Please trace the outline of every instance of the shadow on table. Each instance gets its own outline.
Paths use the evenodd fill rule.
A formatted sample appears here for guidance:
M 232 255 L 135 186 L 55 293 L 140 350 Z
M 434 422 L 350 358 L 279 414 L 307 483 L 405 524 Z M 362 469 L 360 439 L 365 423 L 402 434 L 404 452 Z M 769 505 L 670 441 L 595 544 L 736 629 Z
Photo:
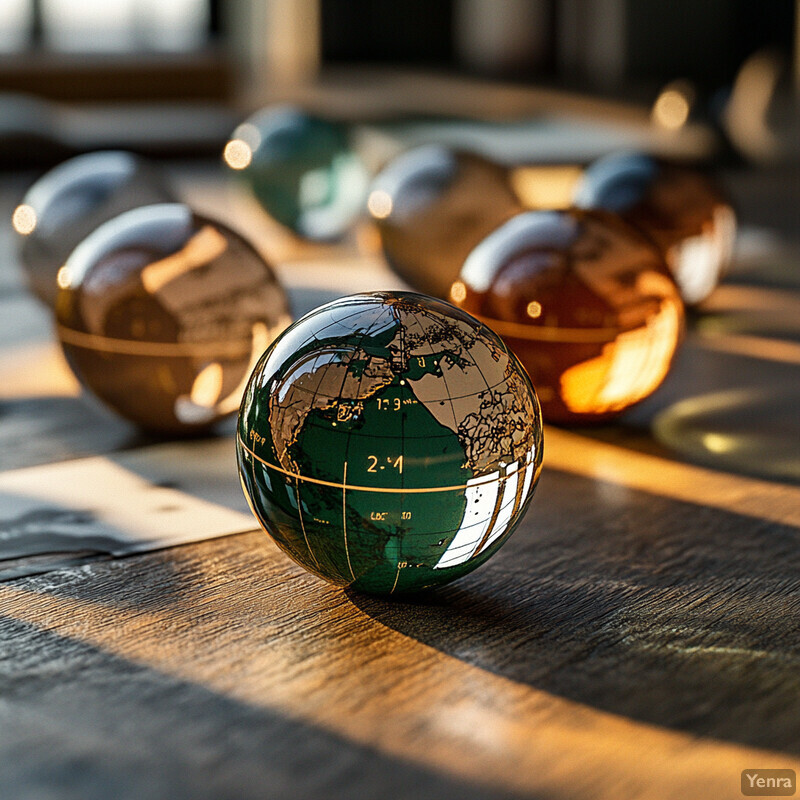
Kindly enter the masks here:
M 668 728 L 791 753 L 800 753 L 800 532 L 794 528 L 546 469 L 528 516 L 503 549 L 483 567 L 456 584 L 434 590 L 415 599 L 384 600 L 348 592 L 351 602 L 378 622 L 456 658 L 496 674 L 599 709 Z
M 138 432 L 129 424 L 82 397 L 32 397 L 0 401 L 0 470 L 20 468 L 129 449 L 152 443 L 154 439 Z
M 378 751 L 283 714 L 279 710 L 248 704 L 99 649 L 89 644 L 50 632 L 7 616 L 0 616 L 0 638 L 14 649 L 16 662 L 25 664 L 13 674 L 1 672 L 0 730 L 14 734 L 0 736 L 0 779 L 4 799 L 59 796 L 60 800 L 138 800 L 142 798 L 262 800 L 265 796 L 275 800 L 315 797 L 346 800 L 359 797 L 384 797 L 428 800 L 451 797 L 470 799 L 511 797 L 508 793 L 486 789 Z

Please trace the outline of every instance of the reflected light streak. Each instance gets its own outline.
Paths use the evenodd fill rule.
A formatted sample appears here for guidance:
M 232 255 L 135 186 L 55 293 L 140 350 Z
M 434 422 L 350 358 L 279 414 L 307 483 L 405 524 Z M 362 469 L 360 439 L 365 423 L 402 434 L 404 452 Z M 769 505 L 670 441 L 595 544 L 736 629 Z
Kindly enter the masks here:
M 710 451 L 714 453 L 721 454 L 727 453 L 736 449 L 737 445 L 736 440 L 732 437 L 726 436 L 722 434 L 714 433 L 705 433 L 702 438 L 703 445 Z
M 769 123 L 768 114 L 781 74 L 781 60 L 773 53 L 766 51 L 759 51 L 746 60 L 735 79 L 731 96 L 724 113 L 724 120 L 727 125 L 727 132 L 735 146 L 751 158 L 770 161 L 781 154 L 781 143 L 772 130 Z
M 72 284 L 72 274 L 70 269 L 65 265 L 58 270 L 56 277 L 56 280 L 58 287 L 65 290 L 70 288 Z
M 186 245 L 179 251 L 149 265 L 141 271 L 141 280 L 147 292 L 153 295 L 166 285 L 186 273 L 201 266 L 206 265 L 223 254 L 227 248 L 226 238 L 211 226 L 206 225 L 187 241 Z
M 705 349 L 762 359 L 793 364 L 800 364 L 800 344 L 787 340 L 757 336 L 734 334 L 726 334 L 720 335 L 712 333 L 700 332 L 700 338 L 701 346 Z
M 700 302 L 708 296 L 715 287 L 731 259 L 736 230 L 736 222 L 735 215 L 731 209 L 725 206 L 718 206 L 714 209 L 712 221 L 701 234 L 684 239 L 669 248 L 666 257 L 681 287 L 682 294 L 686 302 L 692 304 Z
M 252 342 L 249 362 L 245 370 L 241 381 L 231 392 L 228 396 L 219 401 L 217 408 L 218 413 L 225 414 L 235 411 L 239 406 L 250 376 L 262 354 L 275 338 L 283 332 L 291 323 L 291 317 L 287 315 L 280 318 L 275 326 L 271 329 L 261 322 L 254 323 L 252 330 Z
M 791 486 L 760 479 L 741 476 L 632 451 L 619 446 L 594 441 L 585 436 L 551 426 L 546 426 L 547 454 L 546 469 L 560 470 L 664 497 L 774 522 L 787 526 L 800 527 L 800 486 Z M 676 440 L 662 427 L 673 424 L 662 411 L 654 423 L 657 441 L 670 445 Z M 696 408 L 699 412 L 713 406 L 715 398 L 703 397 L 680 402 L 690 405 L 678 409 L 683 418 Z M 730 402 L 746 402 L 750 396 L 747 392 L 720 396 L 718 404 L 727 406 Z
M 454 302 L 459 303 L 463 301 L 466 297 L 466 289 L 465 284 L 461 281 L 455 281 L 450 290 L 450 297 Z
M 218 362 L 213 362 L 201 370 L 194 380 L 190 393 L 190 400 L 195 404 L 207 408 L 213 408 L 220 396 L 222 389 L 224 376 L 222 367 Z
M 688 120 L 690 111 L 690 104 L 689 99 L 684 92 L 676 88 L 668 88 L 661 93 L 654 104 L 651 117 L 653 122 L 663 128 L 673 131 L 677 130 L 684 126 Z

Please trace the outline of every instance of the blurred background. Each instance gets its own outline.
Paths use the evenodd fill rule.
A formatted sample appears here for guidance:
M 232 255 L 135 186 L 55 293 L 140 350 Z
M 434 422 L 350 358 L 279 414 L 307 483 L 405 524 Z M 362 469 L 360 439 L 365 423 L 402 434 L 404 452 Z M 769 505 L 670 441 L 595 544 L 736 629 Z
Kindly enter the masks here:
M 488 76 L 528 84 L 543 84 L 622 97 L 647 99 L 654 89 L 677 77 L 691 82 L 706 100 L 721 101 L 714 93 L 729 90 L 746 58 L 767 47 L 784 57 L 798 80 L 796 0 L 720 0 L 659 2 L 652 0 L 411 0 L 174 0 L 168 3 L 149 0 L 4 0 L 0 13 L 3 88 L 34 93 L 54 100 L 125 100 L 199 98 L 228 102 L 240 96 L 248 81 L 263 89 L 268 85 L 312 81 L 342 67 L 387 67 L 425 69 L 447 74 Z
M 523 147 L 525 160 L 587 160 L 615 147 L 631 145 L 724 166 L 759 166 L 742 188 L 746 204 L 754 191 L 769 194 L 749 212 L 757 223 L 768 219 L 789 235 L 797 228 L 797 211 L 787 206 L 787 181 L 766 187 L 759 177 L 764 171 L 796 164 L 799 152 L 800 26 L 797 0 L 717 0 L 660 2 L 653 0 L 175 0 L 4 0 L 0 7 L 0 165 L 7 170 L 48 167 L 75 153 L 101 148 L 124 148 L 159 158 L 217 157 L 234 126 L 254 110 L 276 101 L 293 100 L 324 114 L 362 122 L 398 114 L 450 115 L 486 119 L 528 119 L 538 115 L 585 125 L 559 128 Z
M 250 110 L 278 97 L 309 97 L 309 87 L 349 88 L 353 94 L 380 89 L 380 78 L 393 77 L 391 97 L 380 98 L 380 106 L 462 113 L 511 114 L 527 110 L 518 93 L 495 98 L 486 108 L 409 79 L 410 75 L 486 82 L 518 89 L 533 87 L 652 107 L 661 96 L 655 120 L 670 129 L 693 120 L 726 127 L 736 89 L 749 89 L 753 113 L 771 111 L 770 124 L 788 124 L 778 106 L 800 86 L 797 0 L 719 0 L 660 2 L 653 0 L 335 0 L 123 0 L 5 0 L 0 6 L 0 90 L 53 101 L 80 104 L 165 102 L 218 104 L 222 109 Z M 167 126 L 144 115 L 138 120 L 125 117 L 146 149 L 148 129 Z M 196 146 L 200 130 L 174 130 L 175 145 L 183 134 L 187 146 Z M 79 130 L 60 131 L 73 145 L 79 146 Z M 359 110 L 365 113 L 379 113 L 373 98 Z M 210 116 L 201 132 L 213 139 Z M 346 101 L 358 110 L 356 97 Z M 2 126 L 12 124 L 5 113 Z M 170 121 L 180 128 L 178 115 Z

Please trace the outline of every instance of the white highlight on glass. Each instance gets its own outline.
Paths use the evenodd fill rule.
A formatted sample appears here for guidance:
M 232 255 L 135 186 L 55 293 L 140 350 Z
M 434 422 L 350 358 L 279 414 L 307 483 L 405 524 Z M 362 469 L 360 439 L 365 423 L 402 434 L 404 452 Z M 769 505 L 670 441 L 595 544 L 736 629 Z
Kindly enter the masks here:
M 30 44 L 33 23 L 32 0 L 1 0 L 0 5 L 0 52 L 11 52 L 23 49 Z

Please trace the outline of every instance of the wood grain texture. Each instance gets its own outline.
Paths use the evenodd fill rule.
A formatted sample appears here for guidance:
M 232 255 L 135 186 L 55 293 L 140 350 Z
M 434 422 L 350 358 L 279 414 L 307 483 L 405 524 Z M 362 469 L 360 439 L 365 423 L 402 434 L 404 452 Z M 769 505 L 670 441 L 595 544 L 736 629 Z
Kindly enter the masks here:
M 388 602 L 333 589 L 292 564 L 264 534 L 254 532 L 128 558 L 91 562 L 0 584 L 0 797 L 4 800 L 183 800 L 386 797 L 391 798 L 739 798 L 742 769 L 800 766 L 800 487 L 750 468 L 733 474 L 712 463 L 700 464 L 652 435 L 652 420 L 679 400 L 737 389 L 773 386 L 796 392 L 799 367 L 788 347 L 777 360 L 735 340 L 736 314 L 782 308 L 786 297 L 735 291 L 722 296 L 712 313 L 726 315 L 725 349 L 708 346 L 701 331 L 692 334 L 664 388 L 614 426 L 570 432 L 549 428 L 545 444 L 545 470 L 530 512 L 506 546 L 485 566 L 457 583 L 409 600 Z M 123 450 L 132 459 L 147 441 L 64 386 L 35 380 L 0 391 L 0 469 Z M 46 355 L 42 315 L 14 284 L 0 281 L 0 349 Z M 238 508 L 237 486 L 203 479 L 189 457 L 161 463 L 147 475 Z M 316 267 L 292 266 L 296 312 L 329 298 Z M 25 368 L 21 358 L 0 368 L 0 378 Z
M 414 602 L 391 603 L 337 591 L 294 567 L 262 534 L 248 534 L 151 555 L 57 572 L 0 586 L 1 634 L 5 656 L 0 679 L 7 719 L 22 718 L 30 748 L 49 742 L 44 771 L 41 752 L 20 747 L 19 734 L 0 736 L 0 779 L 9 786 L 26 756 L 25 786 L 45 792 L 61 787 L 60 797 L 96 797 L 104 781 L 117 780 L 120 797 L 167 796 L 179 771 L 180 797 L 351 796 L 361 776 L 373 796 L 430 796 L 453 791 L 469 796 L 614 797 L 738 797 L 740 771 L 749 766 L 800 767 L 800 678 L 797 621 L 800 614 L 798 531 L 549 469 L 523 527 L 485 569 Z

